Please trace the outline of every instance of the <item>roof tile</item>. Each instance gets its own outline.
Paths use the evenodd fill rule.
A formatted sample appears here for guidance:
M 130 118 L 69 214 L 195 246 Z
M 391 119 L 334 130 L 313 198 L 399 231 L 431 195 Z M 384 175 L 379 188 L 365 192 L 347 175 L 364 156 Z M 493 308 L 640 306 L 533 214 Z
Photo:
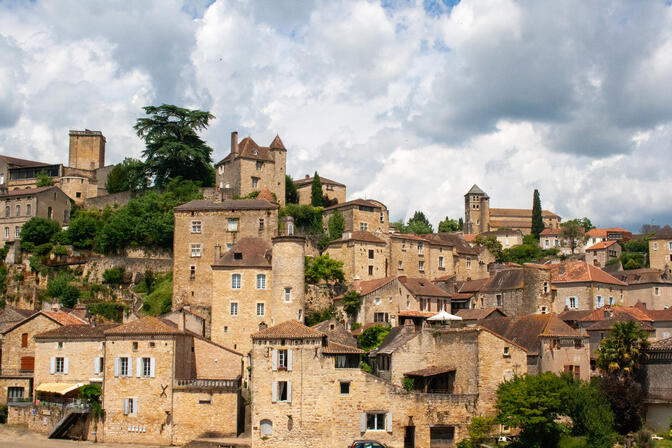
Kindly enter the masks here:
M 306 326 L 295 320 L 290 320 L 262 330 L 252 335 L 252 339 L 293 339 L 316 338 L 321 338 L 326 336 L 324 333 Z

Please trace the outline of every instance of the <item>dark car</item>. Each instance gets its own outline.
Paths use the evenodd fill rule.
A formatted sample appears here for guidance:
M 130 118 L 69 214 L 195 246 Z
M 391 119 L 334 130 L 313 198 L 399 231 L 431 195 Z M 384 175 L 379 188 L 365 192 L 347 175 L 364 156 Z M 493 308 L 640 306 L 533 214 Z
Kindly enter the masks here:
M 372 440 L 358 440 L 353 442 L 353 444 L 348 446 L 347 448 L 385 448 L 387 447 L 383 444 L 379 442 Z

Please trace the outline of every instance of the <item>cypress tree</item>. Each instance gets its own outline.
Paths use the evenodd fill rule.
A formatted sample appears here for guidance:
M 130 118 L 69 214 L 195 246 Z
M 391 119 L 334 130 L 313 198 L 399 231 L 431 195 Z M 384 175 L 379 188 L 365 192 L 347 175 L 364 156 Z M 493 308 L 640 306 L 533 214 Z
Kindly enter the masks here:
M 532 218 L 531 229 L 531 234 L 538 240 L 541 232 L 544 230 L 545 226 L 543 222 L 542 214 L 542 210 L 539 192 L 535 188 L 533 198 Z
M 322 185 L 321 181 L 317 172 L 315 172 L 312 183 L 311 188 L 311 205 L 314 207 L 323 207 L 323 198 Z

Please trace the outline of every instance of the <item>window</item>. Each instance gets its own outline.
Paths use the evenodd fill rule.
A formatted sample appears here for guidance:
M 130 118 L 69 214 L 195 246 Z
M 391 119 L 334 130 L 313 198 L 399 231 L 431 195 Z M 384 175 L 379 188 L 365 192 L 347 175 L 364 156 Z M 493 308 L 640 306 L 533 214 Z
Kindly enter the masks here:
M 48 210 L 47 216 L 48 214 L 48 219 L 53 219 L 53 210 L 51 206 L 49 206 L 47 212 Z
M 544 248 L 550 248 L 550 241 L 549 239 L 545 239 L 544 242 Z
M 132 344 L 132 347 L 133 351 L 137 351 L 139 346 L 139 343 L 134 341 Z
M 335 358 L 335 368 L 340 369 L 354 369 L 359 368 L 359 357 L 356 355 L 337 355 Z
M 418 267 L 419 271 L 423 272 L 424 270 L 424 261 L 419 261 L 418 263 Z
M 259 226 L 259 230 L 260 232 L 264 230 L 264 219 L 262 218 L 261 217 L 258 221 Z
M 24 397 L 24 387 L 10 387 L 12 386 L 8 387 L 7 398 L 8 396 L 8 402 L 19 401 Z
M 63 347 L 63 342 L 61 341 L 60 340 L 57 344 L 58 349 L 62 349 Z
M 28 347 L 28 333 L 23 333 L 21 336 L 21 347 L 26 348 L 24 347 Z
M 230 305 L 230 315 L 233 316 L 237 316 L 238 314 L 238 303 L 236 302 L 231 302 Z
M 123 407 L 124 415 L 137 415 L 138 407 L 137 399 L 133 398 L 125 398 L 124 401 Z
M 434 426 L 430 427 L 430 446 L 452 446 L 454 440 L 454 436 L 455 430 L 454 426 L 446 426 L 443 425 L 439 426 Z
M 264 274 L 258 274 L 256 280 L 256 288 L 261 290 L 266 289 L 266 275 Z
M 370 265 L 368 267 L 368 275 L 371 276 L 373 275 L 374 271 L 374 266 Z
M 272 390 L 273 395 L 272 400 L 273 402 L 277 401 L 282 402 L 291 402 L 291 383 L 287 381 L 281 381 L 277 382 L 274 382 L 274 386 Z
M 257 161 L 256 164 L 256 170 L 258 171 L 262 171 L 263 167 L 263 163 L 259 161 Z
M 5 239 L 9 239 L 9 233 L 10 235 L 9 227 L 5 227 Z
M 191 267 L 190 265 L 190 280 L 194 280 L 196 276 L 196 268 L 193 264 Z
M 284 301 L 286 302 L 290 302 L 291 300 L 291 292 L 292 288 L 290 287 L 285 287 L 284 290 Z
M 418 243 L 418 254 L 421 255 L 423 254 L 423 250 L 424 248 L 423 243 Z
M 614 305 L 615 301 L 614 297 L 609 297 L 608 302 L 609 305 Z
M 119 367 L 118 371 L 120 376 L 130 376 L 129 373 L 129 358 L 125 357 L 120 357 L 122 358 L 118 358 L 119 362 Z
M 672 250 L 672 241 L 668 243 L 670 251 L 671 250 Z
M 29 203 L 26 207 L 26 216 L 31 216 L 32 210 L 31 211 L 31 206 Z
M 256 189 L 258 188 L 259 178 L 257 177 L 252 177 L 252 188 Z
M 405 252 L 406 250 L 406 243 L 404 242 L 402 242 L 402 246 L 401 250 Z
M 368 223 L 364 222 L 360 222 L 360 230 L 364 231 L 368 230 Z
M 549 291 L 549 282 L 546 282 L 546 280 L 543 284 L 543 290 L 544 294 L 547 294 Z
M 506 357 L 510 357 L 510 351 L 509 347 L 504 347 L 503 352 L 503 356 Z
M 343 395 L 349 395 L 350 391 L 350 382 L 340 382 L 340 394 Z
M 264 316 L 264 303 L 257 303 L 256 306 L 256 315 L 259 316 Z
M 595 308 L 600 308 L 604 306 L 604 297 L 599 295 L 598 295 L 596 296 L 595 297 Z
M 658 287 L 654 287 L 654 295 L 659 296 L 660 294 L 660 288 Z
M 20 226 L 16 226 L 15 229 L 15 237 L 17 238 L 21 237 L 20 236 L 21 227 Z
M 366 413 L 366 431 L 384 431 L 385 429 L 386 413 Z
M 442 256 L 438 257 L 438 265 L 439 269 L 443 269 L 444 267 L 444 258 L 445 257 Z
M 10 217 L 10 206 L 6 206 L 5 211 L 5 217 Z
M 374 250 L 370 249 L 368 251 L 368 258 L 370 259 L 374 259 Z
M 496 302 L 498 307 L 501 307 L 502 305 L 502 295 L 500 294 L 496 294 Z
M 567 305 L 569 309 L 578 309 L 578 302 L 576 297 L 570 297 L 568 298 L 567 299 Z
M 21 357 L 20 362 L 20 370 L 23 371 L 34 371 L 34 357 L 32 356 L 24 356 L 26 357 Z
M 191 244 L 191 257 L 200 257 L 201 255 L 201 245 L 199 244 Z
M 58 373 L 62 373 L 61 374 L 65 372 L 65 358 L 61 357 L 56 357 L 55 360 L 55 368 L 54 372 L 58 374 Z
M 655 242 L 653 244 L 653 250 L 658 250 L 658 244 L 659 243 Z
M 273 433 L 273 425 L 271 420 L 265 419 L 260 421 L 260 434 L 262 437 L 265 436 L 271 436 Z
M 195 233 L 200 234 L 202 230 L 202 222 L 200 221 L 192 221 L 191 224 L 191 233 Z
M 378 355 L 376 358 L 378 370 L 383 371 L 388 371 L 390 368 L 390 363 L 391 359 L 390 355 Z
M 398 270 L 403 270 L 402 261 L 400 261 L 402 260 L 398 261 Z
M 374 322 L 389 322 L 389 314 L 387 313 L 381 312 L 377 312 L 375 313 L 374 314 Z
M 153 359 L 151 358 L 147 358 L 143 357 L 142 359 L 141 357 L 141 375 L 144 377 L 153 377 L 153 367 L 152 369 Z
M 238 231 L 238 226 L 239 220 L 236 218 L 231 218 L 233 219 L 228 219 L 228 223 L 227 228 L 229 232 L 234 232 Z
M 471 267 L 471 259 L 472 258 L 468 257 L 466 259 L 466 269 L 470 269 Z
M 20 205 L 16 205 L 15 210 L 16 208 L 16 217 L 21 216 L 21 211 L 20 213 L 21 207 Z
M 284 349 L 282 350 L 278 350 L 277 353 L 277 363 L 278 361 L 277 368 L 279 370 L 287 370 L 288 368 L 288 350 Z
M 380 212 L 380 223 L 384 223 L 384 213 L 382 212 Z
M 232 274 L 231 279 L 231 288 L 234 289 L 241 289 L 241 274 Z

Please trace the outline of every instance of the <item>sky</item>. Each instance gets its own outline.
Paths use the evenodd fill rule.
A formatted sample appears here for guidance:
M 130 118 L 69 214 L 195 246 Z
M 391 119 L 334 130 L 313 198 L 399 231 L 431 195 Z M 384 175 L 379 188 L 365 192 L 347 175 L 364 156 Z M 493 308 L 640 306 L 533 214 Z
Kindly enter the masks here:
M 329 0 L 243 0 L 44 1 L 0 0 L 0 154 L 67 164 L 68 129 L 101 130 L 107 139 L 106 164 L 118 163 L 125 157 L 140 157 L 144 146 L 132 129 L 144 106 L 164 103 L 210 111 L 216 118 L 203 134 L 219 162 L 230 150 L 230 133 L 234 130 L 264 146 L 278 133 L 288 149 L 287 170 L 295 179 L 315 172 L 348 185 L 348 199 L 374 198 L 388 205 L 391 220 L 408 218 L 421 209 L 435 226 L 445 217 L 464 216 L 464 195 L 474 183 L 489 194 L 491 208 L 531 208 L 533 189 L 539 189 L 543 207 L 567 219 L 586 216 L 597 226 L 622 226 L 636 232 L 642 224 L 672 224 L 670 167 L 672 163 L 672 7 L 670 1 L 500 0 L 393 0 L 371 1 Z

